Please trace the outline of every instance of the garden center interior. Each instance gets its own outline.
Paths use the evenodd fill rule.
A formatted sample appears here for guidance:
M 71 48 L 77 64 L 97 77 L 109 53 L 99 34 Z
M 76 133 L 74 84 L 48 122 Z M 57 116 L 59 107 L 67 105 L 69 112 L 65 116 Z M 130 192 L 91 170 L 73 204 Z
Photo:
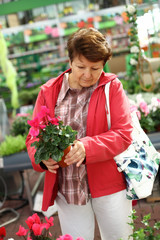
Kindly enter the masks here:
M 73 33 L 80 28 L 87 27 L 85 28 L 93 27 L 102 32 L 108 41 L 112 49 L 112 58 L 108 61 L 104 67 L 104 72 L 111 72 L 116 74 L 122 83 L 131 105 L 135 106 L 141 115 L 140 122 L 141 126 L 151 139 L 153 144 L 158 151 L 160 151 L 160 0 L 67 0 L 40 0 L 36 1 L 16 0 L 0 0 L 0 228 L 5 224 L 4 220 L 1 222 L 2 217 L 7 222 L 6 227 L 10 226 L 20 218 L 12 204 L 12 196 L 19 195 L 24 191 L 27 199 L 27 204 L 24 200 L 24 206 L 28 204 L 29 208 L 38 212 L 41 206 L 36 208 L 35 203 L 39 187 L 41 186 L 44 175 L 36 175 L 35 182 L 30 179 L 32 168 L 28 155 L 26 151 L 25 141 L 29 128 L 27 120 L 31 119 L 33 108 L 40 88 L 39 87 L 50 79 L 57 76 L 69 67 L 68 54 L 66 48 L 67 39 Z M 154 187 L 155 191 L 149 199 L 148 197 L 148 202 L 160 201 L 160 194 L 159 179 L 157 179 L 158 184 Z M 10 208 L 13 219 L 9 216 L 9 222 L 5 219 L 3 210 L 6 201 Z M 145 103 L 145 109 L 140 103 Z M 41 197 L 41 192 L 39 192 L 39 200 Z M 20 162 L 24 159 L 24 163 Z

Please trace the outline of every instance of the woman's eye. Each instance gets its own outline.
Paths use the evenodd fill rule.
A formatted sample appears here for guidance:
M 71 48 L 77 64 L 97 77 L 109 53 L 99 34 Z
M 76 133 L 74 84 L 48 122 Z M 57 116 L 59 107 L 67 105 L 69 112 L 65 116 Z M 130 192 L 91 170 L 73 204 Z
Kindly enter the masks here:
M 85 67 L 79 66 L 78 67 L 78 68 L 83 69 Z
M 96 70 L 95 71 L 99 69 L 97 68 L 92 68 L 92 70 Z

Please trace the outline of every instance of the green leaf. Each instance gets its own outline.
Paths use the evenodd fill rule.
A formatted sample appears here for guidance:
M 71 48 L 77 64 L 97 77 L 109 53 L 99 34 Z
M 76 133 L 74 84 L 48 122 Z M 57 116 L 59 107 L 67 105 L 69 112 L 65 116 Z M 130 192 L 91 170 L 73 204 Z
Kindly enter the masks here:
M 60 152 L 53 153 L 51 156 L 52 160 L 53 159 L 57 162 L 61 161 L 62 157 L 63 157 L 64 153 L 63 151 L 58 151 Z

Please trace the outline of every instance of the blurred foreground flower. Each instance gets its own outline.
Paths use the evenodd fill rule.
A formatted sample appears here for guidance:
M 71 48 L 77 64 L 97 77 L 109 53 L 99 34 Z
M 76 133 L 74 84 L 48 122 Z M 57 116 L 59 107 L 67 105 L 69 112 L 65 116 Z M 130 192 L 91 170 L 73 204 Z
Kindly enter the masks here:
M 49 230 L 54 224 L 53 223 L 53 217 L 50 217 L 49 220 L 46 216 L 45 218 L 46 222 L 43 222 L 37 214 L 38 213 L 36 213 L 26 219 L 26 223 L 28 227 L 28 229 L 26 229 L 22 226 L 20 224 L 18 232 L 16 234 L 17 236 L 26 240 L 56 240 L 51 238 L 52 236 L 52 235 Z M 5 240 L 6 235 L 6 231 L 5 227 L 1 227 L 0 230 L 0 240 Z M 57 240 L 73 240 L 73 238 L 71 235 L 67 234 L 59 237 Z M 83 238 L 79 237 L 75 240 L 84 240 Z M 7 240 L 13 240 L 15 239 L 11 238 Z

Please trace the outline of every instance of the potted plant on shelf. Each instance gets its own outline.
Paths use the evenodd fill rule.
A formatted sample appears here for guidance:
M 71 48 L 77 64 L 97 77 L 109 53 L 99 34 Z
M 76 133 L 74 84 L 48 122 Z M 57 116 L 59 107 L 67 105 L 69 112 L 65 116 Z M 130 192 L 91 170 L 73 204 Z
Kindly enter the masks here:
M 32 137 L 36 140 L 30 145 L 35 147 L 36 149 L 35 156 L 34 154 L 35 159 L 35 163 L 38 164 L 43 160 L 47 160 L 50 158 L 54 159 L 61 167 L 65 167 L 67 166 L 64 162 L 64 155 L 68 153 L 70 150 L 71 146 L 73 143 L 77 134 L 77 131 L 73 130 L 70 125 L 63 125 L 63 123 L 58 116 L 58 118 L 51 118 L 49 115 L 49 110 L 46 106 L 42 106 L 40 111 L 37 115 L 33 120 L 28 121 L 28 123 L 31 127 L 29 132 Z
M 131 100 L 130 98 L 131 109 L 136 110 L 138 113 L 139 119 L 141 126 L 144 130 L 147 133 L 156 132 L 160 131 L 160 99 L 156 97 L 152 97 L 150 101 L 150 103 L 147 103 L 142 96 L 142 94 L 138 94 L 135 100 Z
M 24 152 L 27 156 L 25 141 L 29 130 L 29 125 L 28 127 L 27 120 L 31 119 L 29 114 L 17 114 L 11 125 L 10 132 L 10 134 L 5 136 L 5 137 L 4 141 L 1 142 L 0 147 L 0 156 L 2 157 Z

